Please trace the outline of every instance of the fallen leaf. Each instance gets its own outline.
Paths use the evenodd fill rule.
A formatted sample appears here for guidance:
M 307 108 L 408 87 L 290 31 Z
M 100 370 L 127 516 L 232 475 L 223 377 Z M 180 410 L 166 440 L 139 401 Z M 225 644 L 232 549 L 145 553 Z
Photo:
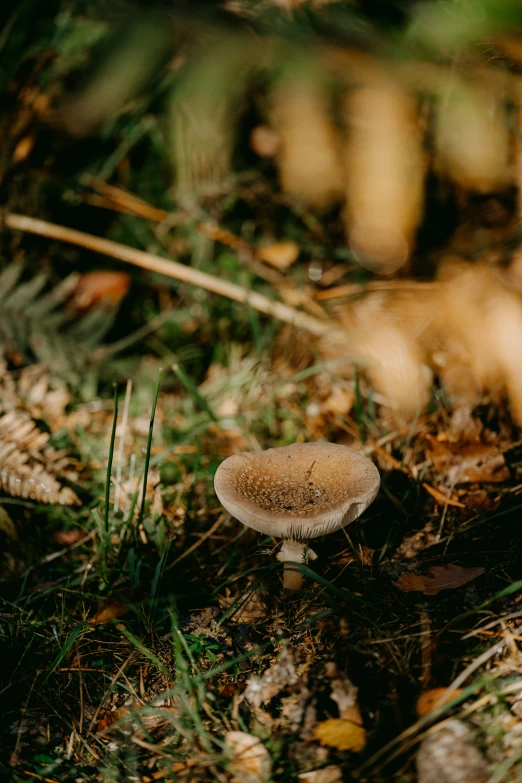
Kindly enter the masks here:
M 257 250 L 257 255 L 259 259 L 269 264 L 282 271 L 290 267 L 298 258 L 300 250 L 296 243 L 292 241 L 288 241 L 271 244 L 261 247 Z
M 347 389 L 337 386 L 332 389 L 331 394 L 324 401 L 321 405 L 321 412 L 325 415 L 344 417 L 348 415 L 353 406 L 355 399 L 355 394 L 351 389 Z
M 419 552 L 428 548 L 438 542 L 438 536 L 434 531 L 432 522 L 427 522 L 422 529 L 411 535 L 404 538 L 394 555 L 394 559 L 412 559 L 416 558 Z
M 234 609 L 232 613 L 228 618 L 229 622 L 242 623 L 251 623 L 260 619 L 266 619 L 267 613 L 267 608 L 264 591 L 258 590 L 254 590 L 245 596 L 233 597 L 229 594 L 222 596 L 218 595 L 218 601 L 221 608 L 227 609 L 234 605 Z
M 404 591 L 420 591 L 427 595 L 435 595 L 440 591 L 444 589 L 455 589 L 476 578 L 484 573 L 485 569 L 481 567 L 464 568 L 455 564 L 451 564 L 447 566 L 435 566 L 429 569 L 427 575 L 408 574 L 403 574 L 393 585 Z
M 329 719 L 320 723 L 316 728 L 313 737 L 322 744 L 334 747 L 339 750 L 350 750 L 354 752 L 361 752 L 364 748 L 366 744 L 366 734 L 363 728 L 352 721 L 340 718 L 336 719 Z
M 423 740 L 420 745 L 416 759 L 418 778 L 418 783 L 485 783 L 489 778 L 487 760 L 472 742 L 472 734 L 464 723 L 458 720 L 449 720 L 439 726 L 435 726 Z
M 464 501 L 465 507 L 468 511 L 476 513 L 483 513 L 496 510 L 500 504 L 500 500 L 490 495 L 484 490 L 480 490 L 476 492 L 469 494 L 464 497 Z
M 298 734 L 301 739 L 310 739 L 317 721 L 316 701 L 307 687 L 304 685 L 295 690 L 288 696 L 281 698 L 280 715 L 280 724 L 295 734 Z
M 56 543 L 63 546 L 72 546 L 79 541 L 85 536 L 85 532 L 79 528 L 75 528 L 70 530 L 63 530 L 55 532 L 53 537 Z
M 338 706 L 340 718 L 362 725 L 362 718 L 357 701 L 358 689 L 344 673 L 340 672 L 334 662 L 329 662 L 325 665 L 327 677 L 330 679 L 331 698 Z
M 161 780 L 164 778 L 172 776 L 172 773 L 178 773 L 185 772 L 190 768 L 196 766 L 197 762 L 192 759 L 187 759 L 187 762 L 176 762 L 168 766 L 154 772 L 149 776 L 144 776 L 142 779 L 143 783 L 151 783 L 154 781 Z
M 246 689 L 244 695 L 246 701 L 257 707 L 268 702 L 288 686 L 294 685 L 300 681 L 294 666 L 292 653 L 289 647 L 285 647 L 280 656 L 278 661 L 265 671 L 261 677 L 254 676 L 248 680 Z
M 497 483 L 505 481 L 510 475 L 502 452 L 494 445 L 474 442 L 462 445 L 439 440 L 429 435 L 429 448 L 427 448 L 427 455 L 431 460 L 436 471 L 442 474 L 449 485 L 453 486 L 466 483 Z
M 35 142 L 35 135 L 28 135 L 21 139 L 17 144 L 13 152 L 13 159 L 12 157 L 14 163 L 19 163 L 25 160 L 33 150 Z
M 234 776 L 232 780 L 236 783 L 267 783 L 271 776 L 271 759 L 267 750 L 258 738 L 245 732 L 237 731 L 230 731 L 225 736 L 225 745 L 229 752 L 229 768 Z
M 266 125 L 259 125 L 254 128 L 250 135 L 250 146 L 254 153 L 261 157 L 271 157 L 275 156 L 279 149 L 280 145 L 280 140 L 279 136 L 273 129 Z
M 360 544 L 356 552 L 351 552 L 340 555 L 336 562 L 340 565 L 349 565 L 353 563 L 358 563 L 363 566 L 371 566 L 373 561 L 373 557 L 375 553 L 375 550 Z
M 336 765 L 330 765 L 321 769 L 299 774 L 298 778 L 305 783 L 340 783 L 342 780 L 342 771 L 340 767 Z
M 73 309 L 84 312 L 101 303 L 116 307 L 129 290 L 131 280 L 128 273 L 108 270 L 96 270 L 85 274 L 81 276 L 71 301 L 70 305 Z
M 134 592 L 132 589 L 120 590 L 119 594 L 114 593 L 109 596 L 100 603 L 97 609 L 95 616 L 91 619 L 91 624 L 96 625 L 103 624 L 122 617 L 130 611 L 130 601 L 132 601 Z
M 133 733 L 139 736 L 143 736 L 145 730 L 152 732 L 167 725 L 174 717 L 179 717 L 179 711 L 174 707 L 167 707 L 155 708 L 153 712 L 143 712 L 140 708 L 148 705 L 141 705 L 138 701 L 132 704 L 122 706 L 114 710 L 108 712 L 103 719 L 97 723 L 96 733 L 106 732 L 115 722 L 122 722 L 118 728 L 124 732 L 132 729 Z
M 446 703 L 462 693 L 461 689 L 454 690 L 446 698 L 444 695 L 448 688 L 435 688 L 421 693 L 416 703 L 416 713 L 419 717 L 423 717 L 432 711 L 435 707 Z

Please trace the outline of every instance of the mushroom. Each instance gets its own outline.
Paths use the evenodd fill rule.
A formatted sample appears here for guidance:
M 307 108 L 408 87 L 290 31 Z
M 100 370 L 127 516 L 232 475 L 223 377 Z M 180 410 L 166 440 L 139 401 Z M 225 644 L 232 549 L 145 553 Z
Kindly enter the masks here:
M 302 573 L 295 565 L 317 557 L 307 545 L 308 540 L 338 530 L 358 518 L 374 499 L 378 491 L 380 482 L 379 472 L 371 460 L 351 448 L 323 442 L 298 444 L 256 452 L 247 452 L 229 457 L 218 467 L 214 483 L 217 496 L 227 511 L 246 526 L 264 534 L 283 539 L 283 544 L 277 559 L 284 562 L 284 589 L 298 590 L 302 584 Z

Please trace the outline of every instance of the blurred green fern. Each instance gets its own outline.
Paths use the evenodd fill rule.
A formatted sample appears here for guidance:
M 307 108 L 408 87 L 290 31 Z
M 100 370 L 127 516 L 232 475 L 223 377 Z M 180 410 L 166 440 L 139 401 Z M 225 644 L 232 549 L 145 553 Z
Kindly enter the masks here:
M 53 287 L 49 287 L 49 277 L 42 271 L 25 281 L 21 280 L 25 265 L 15 262 L 8 265 L 0 274 L 0 357 L 16 358 L 18 364 L 34 361 L 45 366 L 52 375 L 60 379 L 70 387 L 78 388 L 87 368 L 93 369 L 97 359 L 93 353 L 111 328 L 117 311 L 114 307 L 98 306 L 79 316 L 68 306 L 68 302 L 78 283 L 80 275 L 73 273 Z

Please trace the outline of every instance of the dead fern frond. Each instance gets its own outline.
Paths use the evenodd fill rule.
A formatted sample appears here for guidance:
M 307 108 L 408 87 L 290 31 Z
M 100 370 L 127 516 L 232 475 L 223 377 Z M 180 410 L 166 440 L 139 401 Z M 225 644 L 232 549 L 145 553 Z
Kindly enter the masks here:
M 69 505 L 81 503 L 71 488 L 61 486 L 57 477 L 63 477 L 70 480 L 75 480 L 77 475 L 73 468 L 71 461 L 63 451 L 59 451 L 48 445 L 49 435 L 39 429 L 29 413 L 18 409 L 9 412 L 0 417 L 0 488 L 12 496 L 30 499 L 43 503 Z
M 16 376 L 8 371 L 5 362 L 0 361 L 0 490 L 13 496 L 34 500 L 41 503 L 70 505 L 80 503 L 79 499 L 70 488 L 62 486 L 61 479 L 76 481 L 77 473 L 73 462 L 65 452 L 54 449 L 49 443 L 49 433 L 42 430 L 34 419 L 45 418 L 49 420 L 52 429 L 62 426 L 65 408 L 69 400 L 69 394 L 63 390 L 52 389 L 49 377 L 42 366 L 32 366 L 25 368 Z

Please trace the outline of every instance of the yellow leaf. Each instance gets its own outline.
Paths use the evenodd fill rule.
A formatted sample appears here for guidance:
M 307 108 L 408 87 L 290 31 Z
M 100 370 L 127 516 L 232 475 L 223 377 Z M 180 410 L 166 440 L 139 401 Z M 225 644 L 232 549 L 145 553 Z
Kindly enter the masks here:
M 350 720 L 342 719 L 329 719 L 321 723 L 317 726 L 313 737 L 318 740 L 323 744 L 342 750 L 350 750 L 354 752 L 360 752 L 364 749 L 366 742 L 365 730 L 360 726 Z
M 269 264 L 282 271 L 286 270 L 289 267 L 296 261 L 300 251 L 295 242 L 289 241 L 267 245 L 258 249 L 257 254 L 259 259 Z
M 431 712 L 435 707 L 446 703 L 462 693 L 462 689 L 457 689 L 450 693 L 449 697 L 444 696 L 448 688 L 443 687 L 429 690 L 422 693 L 419 697 L 416 704 L 416 712 L 419 717 L 423 717 Z

